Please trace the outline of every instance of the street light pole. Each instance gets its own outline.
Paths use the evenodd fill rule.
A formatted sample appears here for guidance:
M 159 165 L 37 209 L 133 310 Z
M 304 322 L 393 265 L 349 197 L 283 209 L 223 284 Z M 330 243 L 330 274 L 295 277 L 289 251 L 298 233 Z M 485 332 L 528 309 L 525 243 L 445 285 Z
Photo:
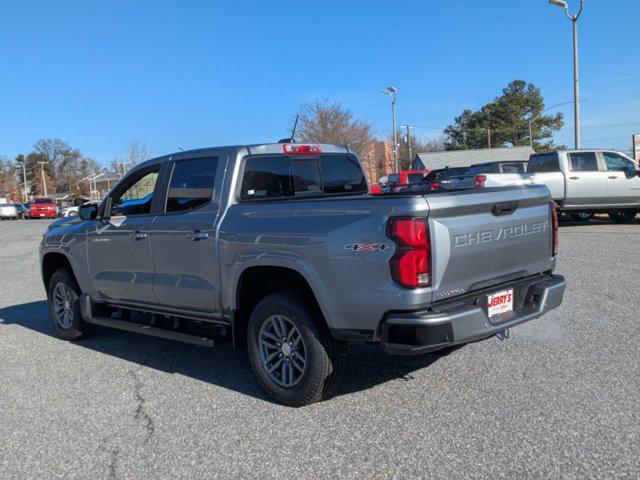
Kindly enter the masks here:
M 28 200 L 27 197 L 27 188 L 26 171 L 26 167 L 24 162 L 17 161 L 16 163 L 18 163 L 22 165 L 23 173 L 23 193 L 24 201 L 26 204 Z
M 570 15 L 567 2 L 563 0 L 549 0 L 549 3 L 563 8 L 568 19 L 572 21 L 573 27 L 573 57 L 574 77 L 573 81 L 574 85 L 574 132 L 575 148 L 580 149 L 580 120 L 579 97 L 579 83 L 578 60 L 578 36 L 577 23 L 583 9 L 583 0 L 580 0 L 580 8 L 576 15 Z
M 397 89 L 393 86 L 389 86 L 384 91 L 380 92 L 389 96 L 391 102 L 392 116 L 393 140 L 394 167 L 395 174 L 399 172 L 397 145 L 396 117 L 395 108 L 396 97 L 397 93 Z

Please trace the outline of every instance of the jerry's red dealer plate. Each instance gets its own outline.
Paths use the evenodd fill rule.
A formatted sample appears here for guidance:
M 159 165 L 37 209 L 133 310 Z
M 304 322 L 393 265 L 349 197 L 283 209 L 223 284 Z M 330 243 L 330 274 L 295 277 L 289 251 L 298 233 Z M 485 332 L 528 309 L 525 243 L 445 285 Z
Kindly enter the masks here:
M 487 312 L 489 318 L 495 317 L 513 311 L 513 288 L 488 295 L 487 300 Z

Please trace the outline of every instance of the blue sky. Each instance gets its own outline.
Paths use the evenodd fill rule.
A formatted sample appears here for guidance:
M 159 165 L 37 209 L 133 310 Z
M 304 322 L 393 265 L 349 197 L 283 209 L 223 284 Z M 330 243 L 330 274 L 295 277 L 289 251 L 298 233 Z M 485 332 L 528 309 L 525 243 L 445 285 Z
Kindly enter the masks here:
M 540 86 L 548 106 L 572 99 L 571 26 L 561 10 L 543 0 L 371 1 L 139 1 L 63 1 L 4 3 L 0 24 L 0 155 L 12 156 L 28 150 L 39 137 L 60 137 L 104 163 L 123 153 L 128 138 L 145 139 L 152 155 L 204 146 L 275 141 L 286 135 L 290 120 L 301 102 L 323 96 L 339 101 L 373 124 L 381 135 L 390 131 L 388 101 L 379 91 L 388 84 L 398 87 L 398 122 L 434 127 L 446 127 L 463 108 L 477 108 L 497 95 L 508 82 L 519 77 Z M 587 0 L 580 23 L 582 108 L 583 146 L 601 146 L 629 150 L 631 133 L 640 133 L 640 36 L 638 32 L 639 0 Z M 559 109 L 567 114 L 565 126 L 556 139 L 570 145 L 574 134 L 570 104 Z M 421 130 L 427 138 L 438 134 L 437 130 Z

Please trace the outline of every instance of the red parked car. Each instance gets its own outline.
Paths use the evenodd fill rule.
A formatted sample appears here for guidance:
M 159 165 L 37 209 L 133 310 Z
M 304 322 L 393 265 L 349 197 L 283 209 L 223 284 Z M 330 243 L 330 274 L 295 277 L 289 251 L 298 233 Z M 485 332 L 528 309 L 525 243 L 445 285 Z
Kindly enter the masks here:
M 49 197 L 37 197 L 30 205 L 28 216 L 30 218 L 57 218 L 59 213 L 57 205 L 53 198 Z
M 370 186 L 370 193 L 374 194 L 394 192 L 398 192 L 408 188 L 410 184 L 417 183 L 428 174 L 431 170 L 406 170 L 396 174 L 392 174 L 387 177 L 381 177 L 381 181 L 379 185 Z

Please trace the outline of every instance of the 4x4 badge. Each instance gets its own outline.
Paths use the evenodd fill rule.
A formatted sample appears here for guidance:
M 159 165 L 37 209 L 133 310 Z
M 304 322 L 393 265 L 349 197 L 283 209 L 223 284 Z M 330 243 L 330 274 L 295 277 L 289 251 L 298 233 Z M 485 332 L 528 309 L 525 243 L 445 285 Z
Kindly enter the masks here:
M 350 244 L 343 247 L 346 249 L 351 250 L 355 252 L 360 251 L 366 251 L 371 252 L 382 251 L 388 248 L 386 244 Z

